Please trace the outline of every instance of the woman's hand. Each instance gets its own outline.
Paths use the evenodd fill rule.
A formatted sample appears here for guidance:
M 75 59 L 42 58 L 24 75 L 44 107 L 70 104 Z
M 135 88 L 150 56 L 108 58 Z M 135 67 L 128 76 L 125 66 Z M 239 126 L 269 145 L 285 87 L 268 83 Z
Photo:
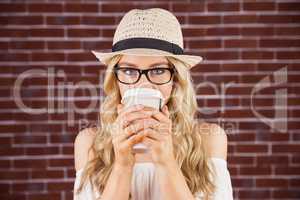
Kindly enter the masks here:
M 143 109 L 143 106 L 135 105 L 137 106 L 132 106 L 128 108 L 124 108 L 125 105 L 119 104 L 117 109 L 118 115 L 117 119 L 115 121 L 112 126 L 112 141 L 114 149 L 115 157 L 115 165 L 123 167 L 133 167 L 135 160 L 134 154 L 132 151 L 132 146 L 137 143 L 141 142 L 144 136 L 144 134 L 135 135 L 136 131 L 132 126 L 128 127 L 129 124 L 134 120 L 147 118 L 151 115 L 141 112 L 137 112 Z
M 172 133 L 172 120 L 169 118 L 170 116 L 167 105 L 165 105 L 162 110 L 162 112 L 150 107 L 145 108 L 147 114 L 148 110 L 152 115 L 150 119 L 143 119 L 144 121 L 149 120 L 145 124 L 144 129 L 138 132 L 137 134 L 141 134 L 145 135 L 143 142 L 150 150 L 150 152 L 153 161 L 156 165 L 160 165 L 164 166 L 168 164 L 172 164 L 176 163 L 173 150 Z

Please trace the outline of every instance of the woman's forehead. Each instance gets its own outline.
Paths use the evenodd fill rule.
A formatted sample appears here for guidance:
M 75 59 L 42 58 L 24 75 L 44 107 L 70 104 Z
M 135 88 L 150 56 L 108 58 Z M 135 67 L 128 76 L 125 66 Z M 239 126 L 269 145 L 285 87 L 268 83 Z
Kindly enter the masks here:
M 126 55 L 122 55 L 121 60 L 120 58 L 119 63 L 130 63 L 138 65 L 147 66 L 149 66 L 156 63 L 164 63 L 168 64 L 169 63 L 166 57 L 164 56 L 144 56 Z

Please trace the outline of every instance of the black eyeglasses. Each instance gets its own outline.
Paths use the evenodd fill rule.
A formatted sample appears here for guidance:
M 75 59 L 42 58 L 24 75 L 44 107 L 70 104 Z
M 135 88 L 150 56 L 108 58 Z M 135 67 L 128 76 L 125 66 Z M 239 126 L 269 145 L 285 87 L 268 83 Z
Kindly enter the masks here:
M 159 85 L 165 84 L 171 81 L 173 76 L 173 74 L 177 71 L 173 68 L 163 67 L 159 67 L 147 69 L 143 70 L 130 67 L 121 67 L 117 64 L 113 69 L 118 81 L 124 84 L 133 84 L 137 83 L 140 79 L 142 74 L 145 74 L 148 81 L 154 84 Z

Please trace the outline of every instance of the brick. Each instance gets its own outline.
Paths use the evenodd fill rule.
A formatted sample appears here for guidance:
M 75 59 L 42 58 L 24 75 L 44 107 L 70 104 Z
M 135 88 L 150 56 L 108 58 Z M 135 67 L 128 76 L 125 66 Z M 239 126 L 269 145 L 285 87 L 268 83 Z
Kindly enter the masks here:
M 112 47 L 112 42 L 110 41 L 101 41 L 91 42 L 85 41 L 87 42 L 83 42 L 82 47 L 83 45 L 83 49 L 93 50 L 100 49 L 111 49 Z
M 300 3 L 298 2 L 278 2 L 278 10 L 281 11 L 299 11 L 300 7 Z
M 265 188 L 273 187 L 271 188 L 276 187 L 278 188 L 283 187 L 287 187 L 288 185 L 288 181 L 287 179 L 273 178 L 258 178 L 260 179 L 256 179 L 256 186 L 259 187 L 267 187 Z
M 271 198 L 271 192 L 267 190 L 258 190 L 250 189 L 252 190 L 247 190 L 239 191 L 238 194 L 240 198 L 257 199 L 266 199 Z
M 110 4 L 104 3 L 102 4 L 101 5 L 101 11 L 104 12 L 126 12 L 132 9 L 134 9 L 137 7 L 131 4 L 126 3 L 118 4 Z
M 3 63 L 3 61 L 8 61 L 13 62 L 11 61 L 20 62 L 29 61 L 29 54 L 27 53 L 1 53 L 0 55 L 0 59 Z
M 38 29 L 31 29 L 30 32 L 30 36 L 33 37 L 63 37 L 64 35 L 64 30 L 62 29 L 52 29 L 44 28 L 40 28 Z
M 55 191 L 68 190 L 72 190 L 73 188 L 74 183 L 72 182 L 52 182 L 47 184 L 47 189 L 50 191 Z
M 266 152 L 268 151 L 268 147 L 267 145 L 257 144 L 248 145 L 244 144 L 240 144 L 236 146 L 236 151 L 240 153 L 255 153 Z
M 66 3 L 64 6 L 64 11 L 67 12 L 88 12 L 86 13 L 93 12 L 97 12 L 99 11 L 98 6 L 97 4 L 91 3 Z
M 240 170 L 240 174 L 243 175 L 270 175 L 271 173 L 271 168 L 268 166 L 260 166 L 258 167 L 241 167 Z
M 26 155 L 55 155 L 59 154 L 59 147 L 28 147 L 24 150 L 26 151 Z
M 32 56 L 32 60 L 35 61 L 63 61 L 65 60 L 65 56 L 64 53 L 33 53 Z
M 295 39 L 297 40 L 289 39 L 290 40 L 286 39 L 263 39 L 265 40 L 260 40 L 260 46 L 263 47 L 299 47 L 300 45 L 300 40 L 298 39 L 299 40 Z
M 271 51 L 243 51 L 242 54 L 242 59 L 273 59 L 274 55 L 275 54 Z
M 221 48 L 221 41 L 219 40 L 195 40 L 197 41 L 192 40 L 194 41 L 189 41 L 189 48 L 197 49 L 198 48 Z
M 238 14 L 240 15 L 227 15 L 223 17 L 223 23 L 237 24 L 240 23 L 256 23 L 257 21 L 257 16 L 255 15 L 245 15 L 247 14 L 242 15 Z
M 273 27 L 242 27 L 240 31 L 241 33 L 241 35 L 246 36 L 270 36 L 274 35 L 275 32 Z
M 0 3 L 0 12 L 3 13 L 10 13 L 21 12 L 25 12 L 26 10 L 26 5 L 21 3 L 13 3 L 9 2 L 11 3 Z
M 203 53 L 203 57 L 204 57 L 208 60 L 233 60 L 238 58 L 238 52 L 230 51 L 232 52 L 228 51 L 224 51 L 220 52 L 209 52 Z
M 38 169 L 33 169 L 31 173 L 32 174 L 32 178 L 35 179 L 55 179 L 64 178 L 64 172 L 61 170 L 54 170 Z
M 47 165 L 47 160 L 43 159 L 31 159 L 30 158 L 22 160 L 14 159 L 13 164 L 14 162 L 14 167 L 19 168 L 42 168 L 44 169 Z
M 284 29 L 279 27 L 275 27 L 275 34 L 278 35 L 299 35 L 300 33 L 300 27 L 285 27 Z
M 299 190 L 295 189 L 286 189 L 284 190 L 280 189 L 282 190 L 274 190 L 272 196 L 275 198 L 281 199 L 285 198 L 289 198 L 296 199 L 300 198 L 300 195 Z
M 54 3 L 30 3 L 32 4 L 28 4 L 28 11 L 30 12 L 37 13 L 35 12 L 42 13 L 49 13 L 53 12 L 57 13 L 58 12 L 62 12 L 63 8 L 63 6 L 62 4 Z
M 51 159 L 49 163 L 49 166 L 58 167 L 68 167 L 66 166 L 70 167 L 74 166 L 74 159 Z
M 188 16 L 188 23 L 193 24 L 217 24 L 221 23 L 221 19 L 220 16 Z
M 266 11 L 274 10 L 275 8 L 275 3 L 269 2 L 246 2 L 244 3 L 243 4 L 243 9 L 247 11 L 264 11 L 268 10 Z
M 300 173 L 300 167 L 294 167 L 290 166 L 286 167 L 281 166 L 277 166 L 275 169 L 275 173 L 278 175 L 299 175 Z
M 15 136 L 14 140 L 14 144 L 42 144 L 47 143 L 47 137 L 45 136 L 25 136 L 21 135 L 23 136 Z
M 254 181 L 253 179 L 245 178 L 232 178 L 232 187 L 237 188 L 245 188 L 254 187 Z
M 83 16 L 82 18 L 82 22 L 81 22 L 82 24 L 99 25 L 114 25 L 115 23 L 115 18 L 110 16 Z
M 29 41 L 31 42 L 27 41 L 13 41 L 15 42 L 10 42 L 9 48 L 10 47 L 12 49 L 44 49 L 45 47 L 45 43 L 40 41 Z
M 29 31 L 25 29 L 19 29 L 8 28 L 4 29 L 1 29 L 0 32 L 0 36 L 3 37 L 25 37 L 29 35 Z
M 11 156 L 24 155 L 24 148 L 22 147 L 13 147 L 15 148 L 11 147 L 10 148 L 8 147 L 3 147 L 1 148 L 0 149 L 0 155 L 3 156 Z
M 1 177 L 0 179 L 3 180 L 9 181 L 10 180 L 26 180 L 30 178 L 30 172 L 28 170 L 16 171 L 8 171 L 6 170 L 4 171 L 5 170 L 1 171 Z
M 298 144 L 273 144 L 272 147 L 272 152 L 275 153 L 299 153 L 300 151 L 300 144 L 296 145 Z
M 255 140 L 255 138 L 254 134 L 248 133 L 244 133 L 242 134 L 231 134 L 229 137 L 229 141 L 234 141 L 232 142 L 238 141 L 236 142 L 241 142 L 246 141 L 244 142 L 253 141 Z
M 59 192 L 48 192 L 47 194 L 43 194 L 42 192 L 38 193 L 32 193 L 28 195 L 28 198 L 32 200 L 45 200 L 49 199 L 49 196 L 51 196 L 51 199 L 56 200 L 60 200 L 61 198 L 61 193 Z
M 57 15 L 59 16 L 47 16 L 46 19 L 46 23 L 50 25 L 76 25 L 81 23 L 80 17 L 78 16 L 63 16 Z
M 240 31 L 239 28 L 235 27 L 217 27 L 215 28 L 207 28 L 206 33 L 205 35 L 208 36 L 227 36 L 236 35 L 240 35 Z
M 78 61 L 76 62 L 83 61 L 90 61 L 95 60 L 95 58 L 92 54 L 91 56 L 91 53 L 69 53 L 71 54 L 67 55 L 67 60 L 70 61 Z
M 230 40 L 225 40 L 224 43 L 225 48 L 253 48 L 257 47 L 257 41 L 255 40 L 236 40 L 238 39 L 234 40 L 232 39 Z
M 81 47 L 81 43 L 78 41 L 48 41 L 47 44 L 48 49 L 80 49 Z
M 254 158 L 249 156 L 248 157 L 246 156 L 229 156 L 228 158 L 228 162 L 232 164 L 248 165 L 250 165 L 254 163 Z
M 266 166 L 275 165 L 288 165 L 289 161 L 289 160 L 288 156 L 277 155 L 273 154 L 275 155 L 267 156 L 256 156 L 256 160 L 258 161 L 255 161 L 261 165 L 268 165 Z
M 300 51 L 278 51 L 280 52 L 276 52 L 276 58 L 279 59 L 299 59 Z
M 44 23 L 43 16 L 12 16 L 14 17 L 6 16 L 0 16 L 0 24 L 3 25 L 23 25 L 21 26 L 28 25 L 40 25 Z
M 75 135 L 67 134 L 63 134 L 65 135 L 51 135 L 50 138 L 50 142 L 53 143 L 73 143 L 75 140 Z
M 31 183 L 27 182 L 29 183 L 14 183 L 13 186 L 13 191 L 17 192 L 18 191 L 39 191 L 44 190 L 45 186 L 45 184 L 41 182 L 42 183 Z
M 177 12 L 203 12 L 205 8 L 205 4 L 203 3 L 199 3 L 197 2 L 190 4 L 178 2 L 175 2 L 172 7 L 172 11 Z
M 238 3 L 218 3 L 212 2 L 214 3 L 208 3 L 207 6 L 207 10 L 210 11 L 224 12 L 229 11 L 238 11 L 240 7 L 240 4 Z
M 99 36 L 100 32 L 99 33 L 99 29 L 68 29 L 67 32 L 68 37 L 95 37 Z
M 257 20 L 258 20 L 259 23 L 268 23 L 272 24 L 287 23 L 295 23 L 299 22 L 300 18 L 300 15 L 282 15 L 279 14 L 275 15 L 263 15 L 259 16 Z

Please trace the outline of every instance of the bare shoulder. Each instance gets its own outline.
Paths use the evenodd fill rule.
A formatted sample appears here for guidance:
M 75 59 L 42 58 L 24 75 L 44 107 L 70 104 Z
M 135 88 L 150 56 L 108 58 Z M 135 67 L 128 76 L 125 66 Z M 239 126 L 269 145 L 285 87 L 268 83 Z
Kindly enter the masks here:
M 81 130 L 78 134 L 75 139 L 74 146 L 74 153 L 75 167 L 76 171 L 77 171 L 85 166 L 85 165 L 89 160 L 93 158 L 93 156 L 94 156 L 92 151 L 89 151 L 91 148 L 94 140 L 96 136 L 96 129 L 94 128 L 88 128 Z
M 222 127 L 217 124 L 213 123 L 199 123 L 198 126 L 204 146 L 210 157 L 217 157 L 226 160 L 227 156 L 227 137 L 226 133 Z

